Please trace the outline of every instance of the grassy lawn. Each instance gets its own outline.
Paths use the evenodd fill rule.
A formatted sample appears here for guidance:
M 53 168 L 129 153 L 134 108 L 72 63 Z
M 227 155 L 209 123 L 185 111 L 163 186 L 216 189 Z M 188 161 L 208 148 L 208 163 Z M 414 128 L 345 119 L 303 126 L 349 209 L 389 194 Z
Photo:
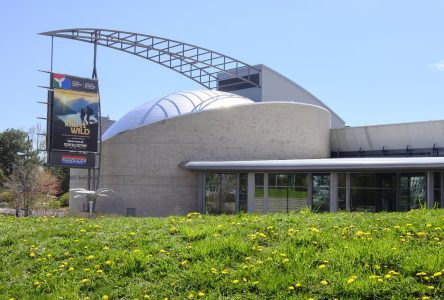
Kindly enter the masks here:
M 187 217 L 149 218 L 98 217 L 94 219 L 66 218 L 28 218 L 0 217 L 0 299 L 7 299 L 156 299 L 285 299 L 289 298 L 300 299 L 358 299 L 389 298 L 430 299 L 442 297 L 444 293 L 444 244 L 444 210 L 417 210 L 406 213 L 379 213 L 375 214 L 353 213 L 317 214 L 306 212 L 290 214 L 211 216 L 191 214 Z

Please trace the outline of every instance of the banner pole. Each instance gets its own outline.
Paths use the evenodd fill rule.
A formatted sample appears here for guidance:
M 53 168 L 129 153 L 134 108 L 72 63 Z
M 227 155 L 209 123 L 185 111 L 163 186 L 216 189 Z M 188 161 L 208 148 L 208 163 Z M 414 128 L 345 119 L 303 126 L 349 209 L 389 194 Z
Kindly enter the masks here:
M 54 40 L 54 36 L 51 36 L 51 57 L 50 70 L 51 74 L 53 71 L 53 48 Z

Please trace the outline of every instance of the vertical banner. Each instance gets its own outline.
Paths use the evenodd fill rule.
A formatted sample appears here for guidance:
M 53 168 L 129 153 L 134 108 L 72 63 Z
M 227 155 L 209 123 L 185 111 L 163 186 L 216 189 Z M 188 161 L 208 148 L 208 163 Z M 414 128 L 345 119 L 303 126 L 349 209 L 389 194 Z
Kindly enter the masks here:
M 51 94 L 51 132 L 50 150 L 77 152 L 97 152 L 98 137 L 99 131 L 99 105 L 98 80 L 77 77 L 68 75 L 52 73 L 51 78 L 53 91 Z

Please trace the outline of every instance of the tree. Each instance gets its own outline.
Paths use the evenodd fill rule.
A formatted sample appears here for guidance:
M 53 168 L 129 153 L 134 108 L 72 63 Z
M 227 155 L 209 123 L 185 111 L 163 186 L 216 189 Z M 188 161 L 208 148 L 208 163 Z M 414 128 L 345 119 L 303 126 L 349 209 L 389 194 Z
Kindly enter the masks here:
M 16 216 L 19 216 L 20 209 L 24 209 L 24 215 L 28 216 L 31 210 L 41 204 L 47 202 L 59 192 L 60 188 L 56 177 L 39 165 L 31 161 L 26 161 L 24 160 L 15 164 L 12 172 L 7 180 L 5 186 L 15 195 L 15 202 Z
M 60 195 L 69 192 L 70 174 L 70 169 L 65 167 L 57 167 L 47 166 L 46 168 L 55 176 L 60 184 Z
M 24 131 L 15 129 L 8 129 L 0 133 L 0 167 L 6 177 L 8 177 L 13 171 L 14 164 L 20 159 L 20 155 L 26 155 L 28 160 L 31 160 L 37 162 L 38 159 L 37 152 L 32 149 L 33 147 L 32 140 L 28 138 L 28 133 Z

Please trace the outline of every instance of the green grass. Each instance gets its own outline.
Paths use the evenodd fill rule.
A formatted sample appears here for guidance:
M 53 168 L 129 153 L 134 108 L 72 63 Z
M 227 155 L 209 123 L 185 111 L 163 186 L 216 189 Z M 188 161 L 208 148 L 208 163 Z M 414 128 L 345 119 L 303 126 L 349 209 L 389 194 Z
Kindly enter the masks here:
M 213 216 L 191 215 L 187 217 L 149 218 L 98 217 L 94 219 L 66 218 L 28 218 L 0 217 L 0 299 L 7 299 L 99 299 L 106 295 L 111 299 L 165 299 L 205 298 L 210 299 L 309 299 L 366 299 L 437 298 L 444 294 L 444 280 L 440 272 L 444 272 L 444 210 L 417 210 L 406 213 L 380 213 L 376 214 L 354 213 L 316 214 L 307 211 L 291 214 Z

